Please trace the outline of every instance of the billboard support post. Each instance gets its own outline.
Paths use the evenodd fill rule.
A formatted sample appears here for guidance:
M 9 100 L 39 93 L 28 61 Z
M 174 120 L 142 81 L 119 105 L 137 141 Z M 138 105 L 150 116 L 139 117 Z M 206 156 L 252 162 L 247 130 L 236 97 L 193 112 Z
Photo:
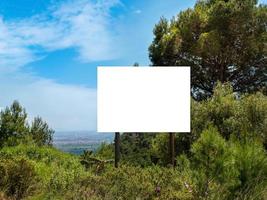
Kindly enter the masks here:
M 115 145 L 115 168 L 118 168 L 118 164 L 120 159 L 120 134 L 119 132 L 115 132 L 115 137 L 114 141 Z

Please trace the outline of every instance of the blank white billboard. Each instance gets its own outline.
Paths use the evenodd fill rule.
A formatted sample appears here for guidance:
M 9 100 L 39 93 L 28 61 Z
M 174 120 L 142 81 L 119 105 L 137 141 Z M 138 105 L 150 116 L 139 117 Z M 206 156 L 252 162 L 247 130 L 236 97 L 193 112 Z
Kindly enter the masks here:
M 190 67 L 128 67 L 98 67 L 97 72 L 97 131 L 100 132 L 190 132 Z

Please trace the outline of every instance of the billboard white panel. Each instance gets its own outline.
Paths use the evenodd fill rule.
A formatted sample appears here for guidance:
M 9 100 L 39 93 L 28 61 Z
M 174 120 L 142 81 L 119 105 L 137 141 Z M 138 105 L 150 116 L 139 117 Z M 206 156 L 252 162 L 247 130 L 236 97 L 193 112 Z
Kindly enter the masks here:
M 98 67 L 97 72 L 97 131 L 100 132 L 190 132 L 190 67 L 128 67 Z

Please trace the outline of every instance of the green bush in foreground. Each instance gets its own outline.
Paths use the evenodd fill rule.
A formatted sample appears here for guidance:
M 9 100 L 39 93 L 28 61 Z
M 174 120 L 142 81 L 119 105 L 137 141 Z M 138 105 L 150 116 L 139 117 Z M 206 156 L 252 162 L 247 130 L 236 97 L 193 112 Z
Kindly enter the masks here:
M 70 190 L 76 180 L 79 180 L 83 175 L 87 173 L 84 168 L 79 162 L 79 158 L 75 156 L 62 152 L 54 148 L 50 147 L 27 146 L 23 145 L 12 147 L 5 147 L 0 150 L 0 157 L 7 162 L 16 162 L 17 158 L 22 158 L 31 163 L 34 172 L 37 178 L 39 183 L 36 189 L 37 194 L 42 194 L 47 197 L 55 197 L 59 193 L 63 194 L 67 191 Z M 6 191 L 4 185 L 0 186 L 0 191 Z M 18 173 L 24 173 L 19 171 L 18 171 Z M 11 194 L 12 198 L 14 196 Z M 44 197 L 40 198 L 43 199 Z
M 192 193 L 187 189 L 179 172 L 171 168 L 167 168 L 157 167 L 158 166 L 144 168 L 124 165 L 117 169 L 110 168 L 102 174 L 98 176 L 89 176 L 80 181 L 77 188 L 74 193 L 72 192 L 68 194 L 68 198 L 79 199 L 130 199 L 128 200 L 135 199 L 192 199 Z
M 29 163 L 31 163 L 32 174 L 35 174 L 33 180 L 38 180 L 38 184 L 33 184 L 35 189 L 22 194 L 27 194 L 27 199 L 118 199 L 134 199 L 138 198 L 143 199 L 190 199 L 191 194 L 180 177 L 180 172 L 171 168 L 167 168 L 156 166 L 145 168 L 123 165 L 118 169 L 114 169 L 112 165 L 108 164 L 105 166 L 105 170 L 100 173 L 96 174 L 94 170 L 86 170 L 80 163 L 78 157 L 72 156 L 49 147 L 23 146 L 18 146 L 14 147 L 6 147 L 0 150 L 1 157 L 8 162 L 12 162 L 17 157 L 21 157 Z M 16 194 L 6 192 L 5 186 L 8 184 L 1 184 L 0 190 L 8 196 L 12 198 L 16 198 Z M 20 174 L 26 173 L 24 169 L 22 173 L 19 168 L 14 168 L 15 173 Z M 12 184 L 16 183 L 13 179 Z M 33 185 L 30 183 L 29 188 Z
M 234 140 L 228 141 L 222 138 L 214 127 L 210 127 L 202 133 L 200 138 L 194 143 L 191 150 L 192 156 L 190 159 L 191 163 L 184 166 L 191 165 L 189 169 L 194 183 L 195 183 L 194 194 L 193 196 L 202 199 L 264 199 L 264 195 L 266 195 L 267 183 L 267 161 L 266 152 L 262 146 L 262 144 L 256 141 L 242 142 Z
M 231 199 L 257 199 L 262 200 L 266 197 L 267 179 L 267 167 L 266 152 L 258 142 L 250 142 L 244 143 L 234 140 L 227 141 L 221 137 L 216 128 L 210 127 L 202 133 L 200 138 L 193 145 L 191 151 L 191 158 L 184 155 L 178 156 L 176 169 L 158 166 L 141 167 L 121 164 L 120 168 L 115 169 L 112 164 L 106 164 L 105 169 L 96 174 L 94 168 L 90 168 L 86 169 L 80 162 L 79 157 L 64 153 L 50 147 L 24 146 L 6 147 L 0 150 L 1 161 L 0 168 L 0 174 L 2 178 L 0 182 L 0 192 L 4 198 L 33 200 L 52 199 L 64 200 L 67 199 L 102 199 L 106 200 L 115 199 L 149 199 L 179 199 L 183 200 L 214 199 L 226 200 Z
M 36 172 L 35 172 L 33 164 L 26 159 L 22 158 L 18 158 L 14 160 L 8 159 L 1 159 L 0 162 L 0 187 L 2 191 L 4 191 L 7 196 L 11 196 L 15 199 L 21 199 L 29 195 L 33 194 L 37 187 L 38 180 Z
M 216 193 L 217 186 L 225 186 L 228 190 L 235 186 L 238 182 L 237 176 L 238 172 L 234 165 L 235 160 L 228 145 L 224 139 L 220 135 L 215 127 L 210 127 L 202 133 L 200 138 L 193 145 L 191 150 L 192 152 L 191 164 L 194 171 L 194 175 L 195 181 L 197 185 L 196 194 L 194 194 L 200 198 L 206 198 L 212 195 L 214 195 L 210 193 Z

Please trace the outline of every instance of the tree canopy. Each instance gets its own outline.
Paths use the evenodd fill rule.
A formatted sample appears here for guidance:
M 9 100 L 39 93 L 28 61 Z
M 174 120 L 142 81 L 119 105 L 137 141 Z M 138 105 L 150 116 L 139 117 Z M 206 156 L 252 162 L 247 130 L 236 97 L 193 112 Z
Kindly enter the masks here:
M 20 105 L 18 101 L 14 101 L 10 107 L 6 107 L 3 111 L 0 112 L 0 147 L 6 145 L 10 146 L 16 145 L 19 143 L 32 142 L 38 145 L 52 145 L 52 137 L 55 130 L 51 129 L 45 121 L 43 121 L 41 117 L 35 117 L 33 120 L 31 125 L 28 124 L 26 110 Z
M 204 99 L 212 95 L 214 87 L 217 81 L 223 82 L 230 82 L 233 88 L 234 92 L 250 92 L 259 90 L 263 90 L 266 95 L 267 88 L 267 5 L 258 5 L 257 0 L 199 0 L 193 9 L 188 9 L 179 13 L 178 16 L 169 21 L 163 17 L 154 28 L 154 39 L 149 49 L 149 54 L 151 61 L 154 66 L 191 66 L 192 93 L 194 98 L 199 100 Z
M 26 120 L 27 116 L 27 114 L 24 108 L 20 105 L 18 101 L 14 101 L 10 107 L 6 107 L 5 110 L 1 111 L 0 114 L 0 146 L 2 146 L 8 139 L 12 137 L 21 138 L 28 132 L 28 125 Z

